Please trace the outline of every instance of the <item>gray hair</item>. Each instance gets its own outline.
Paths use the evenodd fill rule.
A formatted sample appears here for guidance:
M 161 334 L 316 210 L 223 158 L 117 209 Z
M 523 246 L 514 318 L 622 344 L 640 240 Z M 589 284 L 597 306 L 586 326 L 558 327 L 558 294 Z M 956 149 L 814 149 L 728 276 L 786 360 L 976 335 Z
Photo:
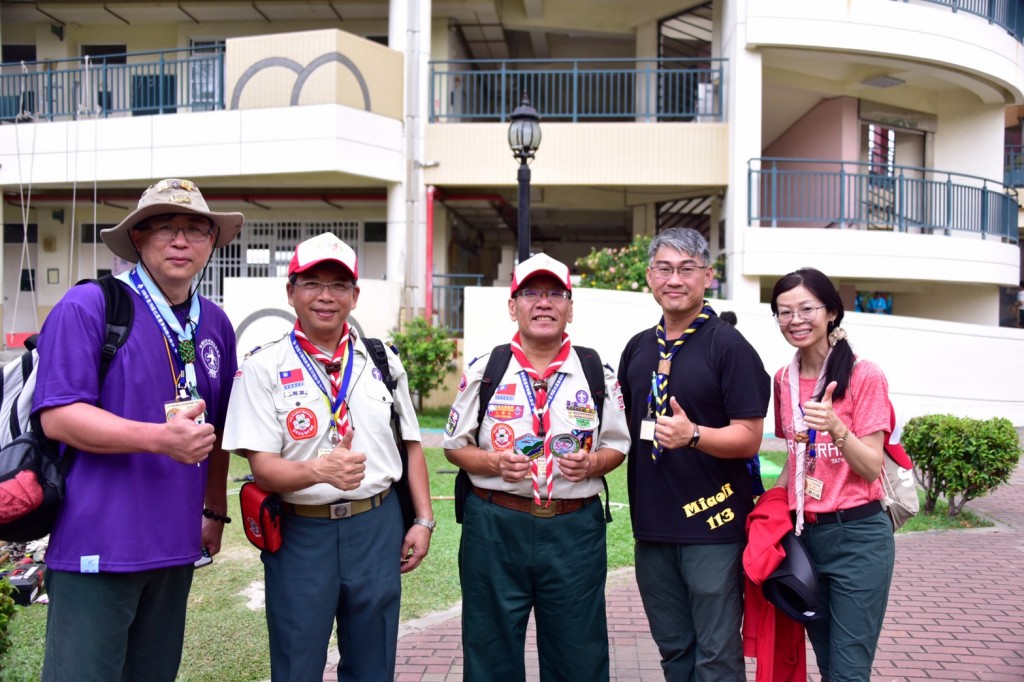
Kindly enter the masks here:
M 665 230 L 659 233 L 653 238 L 648 251 L 649 265 L 653 265 L 655 255 L 661 247 L 672 247 L 680 252 L 688 254 L 700 261 L 703 266 L 709 265 L 711 261 L 710 249 L 707 241 L 701 233 L 691 228 L 680 228 L 676 227 Z

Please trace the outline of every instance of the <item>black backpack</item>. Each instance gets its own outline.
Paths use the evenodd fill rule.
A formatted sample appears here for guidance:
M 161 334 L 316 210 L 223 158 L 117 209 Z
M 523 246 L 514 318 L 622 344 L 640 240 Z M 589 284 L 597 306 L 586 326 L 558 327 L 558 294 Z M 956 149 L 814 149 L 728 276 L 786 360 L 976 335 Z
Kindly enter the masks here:
M 496 383 L 504 374 L 512 357 L 511 344 L 502 344 L 494 348 L 491 352 L 481 381 L 480 398 L 477 423 L 479 427 L 486 412 L 487 406 L 497 387 Z M 572 347 L 578 355 L 596 407 L 599 423 L 603 423 L 603 407 L 606 396 L 603 367 L 599 355 L 593 349 L 574 345 Z M 456 477 L 454 497 L 456 522 L 462 524 L 465 500 L 472 490 L 472 484 L 467 472 L 460 468 Z M 607 481 L 603 476 L 606 497 L 606 522 L 612 522 Z
M 45 437 L 38 416 L 30 415 L 39 358 L 36 348 L 38 336 L 34 335 L 26 341 L 26 352 L 18 359 L 7 364 L 3 371 L 3 383 L 0 387 L 0 414 L 3 420 L 0 440 L 0 502 L 0 538 L 10 542 L 26 542 L 38 539 L 50 533 L 65 492 L 65 480 L 73 462 L 75 451 L 68 447 L 62 457 L 60 451 L 61 443 Z M 100 349 L 99 386 L 103 384 L 115 353 L 126 342 L 133 323 L 134 307 L 128 288 L 108 274 L 96 280 L 83 280 L 77 283 L 94 282 L 103 290 L 105 301 L 105 341 Z
M 401 431 L 400 420 L 395 409 L 393 400 L 391 406 L 391 429 L 400 456 L 402 468 L 401 478 L 392 485 L 397 494 L 402 513 L 404 525 L 406 532 L 412 526 L 415 515 L 408 478 L 408 454 Z M 375 338 L 364 338 L 363 341 L 369 350 L 369 354 L 374 364 L 382 374 L 382 379 L 393 398 L 398 383 L 391 375 L 387 359 L 387 352 L 382 340 Z M 392 345 L 393 350 L 398 354 L 397 349 Z

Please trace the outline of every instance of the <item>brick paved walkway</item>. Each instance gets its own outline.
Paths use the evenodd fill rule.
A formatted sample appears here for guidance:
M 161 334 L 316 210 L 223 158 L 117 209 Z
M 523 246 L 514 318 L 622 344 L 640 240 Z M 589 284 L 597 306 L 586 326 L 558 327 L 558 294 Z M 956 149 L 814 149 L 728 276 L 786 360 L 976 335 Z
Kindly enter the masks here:
M 1018 467 L 1010 482 L 990 497 L 970 502 L 969 507 L 1000 522 L 993 529 L 923 532 L 897 536 L 897 561 L 888 610 L 872 677 L 876 682 L 921 682 L 938 680 L 1000 682 L 1024 682 L 1024 467 Z M 618 682 L 662 679 L 657 650 L 651 639 L 631 568 L 609 574 L 607 596 L 611 653 L 611 680 Z M 444 682 L 463 679 L 459 609 L 404 624 L 399 639 L 396 680 L 404 682 Z M 532 623 L 527 643 L 527 670 L 538 670 Z M 332 663 L 325 672 L 324 682 L 336 682 L 336 652 L 332 652 Z M 813 654 L 808 646 L 810 679 L 818 680 Z M 754 681 L 754 660 L 748 659 L 748 681 Z M 535 671 L 528 680 L 540 679 Z

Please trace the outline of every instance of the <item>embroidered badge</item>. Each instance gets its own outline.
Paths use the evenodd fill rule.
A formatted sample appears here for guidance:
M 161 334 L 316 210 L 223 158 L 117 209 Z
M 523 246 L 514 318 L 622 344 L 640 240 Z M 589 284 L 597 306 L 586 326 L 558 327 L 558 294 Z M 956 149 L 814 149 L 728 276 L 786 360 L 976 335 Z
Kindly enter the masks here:
M 215 342 L 210 339 L 204 339 L 200 342 L 199 353 L 207 370 L 208 375 L 213 379 L 216 379 L 221 365 L 221 356 L 220 351 Z
M 551 444 L 551 448 L 552 452 L 555 456 L 562 457 L 569 454 L 580 451 L 580 442 L 575 436 L 568 434 L 560 434 L 552 437 Z
M 543 439 L 533 434 L 527 434 L 515 440 L 514 448 L 517 454 L 521 454 L 526 456 L 530 459 L 536 459 L 544 454 Z
M 295 369 L 279 372 L 279 376 L 281 381 L 282 386 L 286 389 L 290 388 L 289 384 L 300 384 L 304 382 L 304 377 L 302 369 L 298 368 Z
M 525 408 L 521 405 L 502 405 L 488 404 L 487 415 L 493 419 L 499 421 L 510 421 L 522 418 Z
M 507 450 L 512 449 L 513 443 L 515 439 L 514 432 L 511 426 L 501 423 L 494 425 L 491 430 L 490 439 L 492 448 L 496 450 Z
M 464 373 L 461 378 L 460 382 L 458 386 L 458 392 L 460 393 L 464 391 L 467 386 L 467 379 Z
M 625 411 L 624 400 L 622 393 L 621 384 L 617 380 L 613 387 L 613 397 L 615 401 L 618 411 Z
M 593 450 L 593 438 L 594 430 L 572 430 L 571 433 L 580 442 L 580 450 L 590 452 Z
M 566 401 L 567 416 L 569 421 L 578 428 L 587 429 L 594 428 L 597 414 L 596 409 L 584 404 L 574 403 Z
M 516 383 L 514 382 L 509 383 L 498 386 L 493 395 L 492 400 L 500 402 L 512 402 L 515 400 L 516 392 Z
M 302 440 L 309 439 L 315 436 L 317 432 L 317 419 L 315 414 L 308 408 L 301 407 L 290 411 L 286 418 L 286 423 L 289 433 L 294 440 Z
M 373 378 L 379 381 L 383 381 L 383 376 L 379 368 L 373 367 L 371 374 Z
M 458 424 L 459 418 L 459 412 L 453 408 L 450 412 L 445 429 L 445 433 L 449 436 L 453 435 Z
M 580 390 L 576 392 L 575 398 L 576 402 L 580 404 L 585 404 L 589 402 L 589 394 L 584 390 Z

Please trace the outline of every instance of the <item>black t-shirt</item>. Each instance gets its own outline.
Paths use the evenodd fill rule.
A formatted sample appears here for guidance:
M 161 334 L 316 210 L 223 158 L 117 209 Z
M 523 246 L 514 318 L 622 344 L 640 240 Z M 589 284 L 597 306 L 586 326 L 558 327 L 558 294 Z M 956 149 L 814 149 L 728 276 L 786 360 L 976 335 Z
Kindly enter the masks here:
M 627 345 L 619 362 L 619 374 L 632 440 L 627 465 L 629 494 L 634 535 L 638 540 L 687 544 L 710 544 L 744 542 L 745 521 L 753 505 L 752 486 L 745 459 L 720 459 L 691 448 L 666 449 L 656 463 L 652 458 L 652 442 L 639 439 L 641 421 L 646 417 L 653 373 L 657 368 L 659 353 L 655 327 L 640 332 Z M 727 426 L 732 419 L 765 418 L 770 396 L 770 380 L 756 351 L 737 330 L 713 315 L 677 352 L 671 364 L 669 391 L 694 424 L 714 428 Z

